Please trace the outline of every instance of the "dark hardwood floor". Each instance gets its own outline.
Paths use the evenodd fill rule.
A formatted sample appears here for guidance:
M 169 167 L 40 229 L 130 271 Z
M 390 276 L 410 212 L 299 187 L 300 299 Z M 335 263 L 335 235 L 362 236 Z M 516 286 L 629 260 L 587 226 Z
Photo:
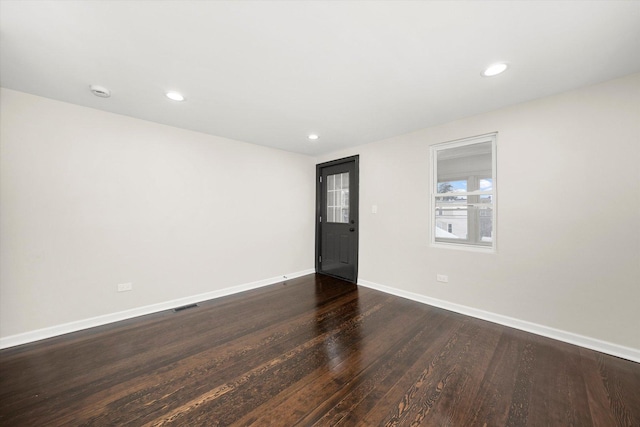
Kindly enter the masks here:
M 167 425 L 190 426 L 264 425 L 279 426 L 419 426 L 640 426 L 640 364 L 428 306 L 322 276 L 312 275 L 252 291 L 202 303 L 198 307 L 178 312 L 167 311 L 0 351 L 0 426 L 146 426 Z

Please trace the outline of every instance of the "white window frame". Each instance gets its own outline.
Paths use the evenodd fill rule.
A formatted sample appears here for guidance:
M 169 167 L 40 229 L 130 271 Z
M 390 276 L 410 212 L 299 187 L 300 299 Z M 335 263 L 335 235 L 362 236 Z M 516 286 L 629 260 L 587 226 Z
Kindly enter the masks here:
M 497 132 L 493 133 L 436 144 L 430 147 L 430 162 L 432 171 L 431 175 L 430 194 L 431 241 L 430 242 L 431 246 L 436 247 L 474 251 L 495 253 L 497 246 L 497 204 L 498 200 L 497 195 Z M 479 190 L 456 193 L 462 196 L 472 196 L 491 195 L 492 201 L 492 240 L 490 244 L 484 244 L 473 242 L 466 240 L 436 240 L 436 201 L 438 197 L 438 183 L 437 156 L 438 152 L 449 149 L 487 142 L 491 142 L 492 168 L 492 191 L 479 191 Z M 469 171 L 468 177 L 457 176 L 450 179 L 454 180 L 457 178 L 466 179 L 470 176 L 477 176 L 476 171 Z M 468 235 L 472 234 L 470 229 Z

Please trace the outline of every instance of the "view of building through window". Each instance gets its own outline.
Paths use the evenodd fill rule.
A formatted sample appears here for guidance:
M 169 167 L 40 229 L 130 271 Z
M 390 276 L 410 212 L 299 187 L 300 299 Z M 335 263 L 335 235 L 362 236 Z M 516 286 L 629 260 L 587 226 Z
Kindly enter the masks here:
M 495 197 L 494 186 L 494 167 L 495 135 L 488 136 L 432 146 L 432 154 L 435 186 L 432 197 L 434 233 L 434 243 L 454 243 L 485 247 L 492 247 L 494 240 L 494 201 Z
M 440 237 L 447 237 L 455 239 L 468 239 L 469 221 L 470 212 L 477 211 L 479 227 L 479 240 L 482 242 L 492 242 L 492 214 L 491 209 L 492 195 L 470 196 L 455 195 L 456 192 L 465 192 L 469 189 L 468 180 L 451 182 L 447 181 L 438 183 L 438 193 L 455 193 L 452 195 L 444 196 L 437 202 L 436 219 L 436 227 L 450 234 L 444 235 L 442 232 Z M 478 181 L 480 185 L 478 190 L 485 191 L 492 191 L 492 178 L 483 178 Z M 469 177 L 471 181 L 474 181 L 474 177 Z

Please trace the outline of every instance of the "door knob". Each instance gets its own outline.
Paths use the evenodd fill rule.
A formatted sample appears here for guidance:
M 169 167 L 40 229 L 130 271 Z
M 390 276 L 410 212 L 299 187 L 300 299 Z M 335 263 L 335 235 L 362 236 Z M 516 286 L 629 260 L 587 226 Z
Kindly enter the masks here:
M 354 229 L 353 227 L 349 229 L 350 232 L 354 232 L 355 231 L 355 227 Z

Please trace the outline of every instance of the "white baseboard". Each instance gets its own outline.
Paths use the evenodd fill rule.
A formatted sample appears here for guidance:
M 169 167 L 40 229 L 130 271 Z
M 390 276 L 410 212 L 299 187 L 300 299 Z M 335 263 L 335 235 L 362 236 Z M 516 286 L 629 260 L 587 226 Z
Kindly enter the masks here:
M 640 363 L 640 350 L 565 331 L 534 323 L 465 306 L 386 286 L 360 279 L 357 284 L 369 288 L 454 312 L 506 326 L 565 342 L 632 361 Z
M 196 295 L 114 313 L 90 318 L 18 334 L 0 338 L 0 349 L 7 348 L 36 341 L 107 324 L 132 318 L 167 310 L 186 305 L 226 296 L 300 277 L 306 275 L 316 273 L 314 268 L 293 273 L 262 280 Z

